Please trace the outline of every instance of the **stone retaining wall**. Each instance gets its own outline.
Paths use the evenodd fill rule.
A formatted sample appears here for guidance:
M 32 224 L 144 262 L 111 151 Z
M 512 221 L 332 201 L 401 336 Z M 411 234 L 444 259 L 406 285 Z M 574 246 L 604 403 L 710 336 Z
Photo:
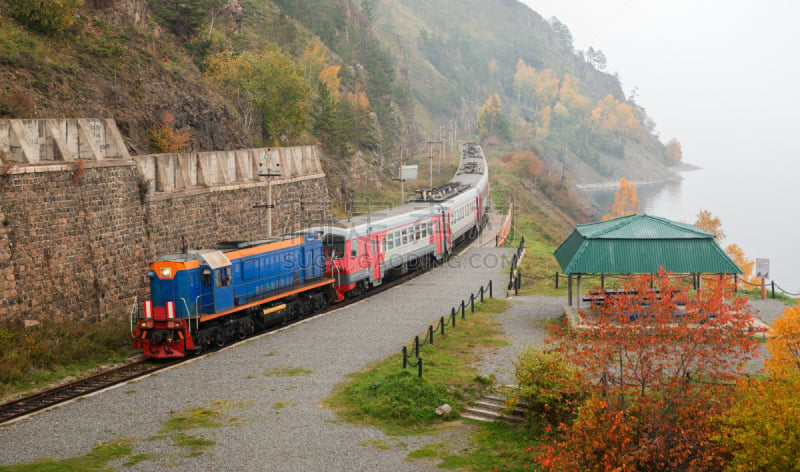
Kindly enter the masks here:
M 104 319 L 110 317 L 127 318 L 136 300 L 142 301 L 147 295 L 146 266 L 160 254 L 180 251 L 182 235 L 190 247 L 211 247 L 216 241 L 264 238 L 267 234 L 267 192 L 272 189 L 272 229 L 274 234 L 294 231 L 330 217 L 330 203 L 316 148 L 304 147 L 271 150 L 273 164 L 280 161 L 287 170 L 283 176 L 259 177 L 256 156 L 264 156 L 264 150 L 250 150 L 234 153 L 217 153 L 213 160 L 200 154 L 101 159 L 37 159 L 33 162 L 6 159 L 0 170 L 0 320 L 14 319 L 77 318 Z M 216 180 L 212 183 L 183 180 L 181 185 L 169 187 L 169 191 L 157 191 L 153 173 L 149 177 L 142 170 L 142 161 L 156 170 L 160 166 L 163 176 L 197 175 L 197 168 L 167 167 L 158 163 L 162 161 L 204 162 L 216 169 L 244 167 L 239 173 L 205 172 Z M 49 130 L 58 129 L 58 124 L 49 123 Z

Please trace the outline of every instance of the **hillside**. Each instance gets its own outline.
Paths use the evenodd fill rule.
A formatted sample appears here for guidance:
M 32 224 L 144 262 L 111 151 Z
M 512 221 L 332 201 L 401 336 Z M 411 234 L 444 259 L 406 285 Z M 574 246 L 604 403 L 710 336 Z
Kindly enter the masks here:
M 184 150 L 219 150 L 265 145 L 319 144 L 324 151 L 330 191 L 341 211 L 377 200 L 397 199 L 390 180 L 396 172 L 402 149 L 408 163 L 427 164 L 430 139 L 452 129 L 459 138 L 477 139 L 498 152 L 531 152 L 545 166 L 546 175 L 561 175 L 560 184 L 614 181 L 623 175 L 632 180 L 663 180 L 672 175 L 664 164 L 664 147 L 648 128 L 649 119 L 641 108 L 624 98 L 618 79 L 573 48 L 567 26 L 547 21 L 515 0 L 188 0 L 64 0 L 62 9 L 19 0 L 0 0 L 0 118 L 114 117 L 132 154 L 162 152 L 151 139 L 152 129 L 167 123 L 190 138 Z M 498 122 L 488 127 L 482 120 L 492 95 L 497 94 Z M 566 205 L 558 198 L 569 219 L 586 219 L 585 203 Z M 528 176 L 514 185 L 540 191 L 538 176 Z

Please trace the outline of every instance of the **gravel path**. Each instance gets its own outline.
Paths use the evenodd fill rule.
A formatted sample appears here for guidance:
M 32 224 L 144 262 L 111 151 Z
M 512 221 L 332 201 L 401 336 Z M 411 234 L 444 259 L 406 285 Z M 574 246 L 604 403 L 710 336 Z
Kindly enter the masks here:
M 405 461 L 408 451 L 438 439 L 422 437 L 396 439 L 385 436 L 380 430 L 339 423 L 335 414 L 319 405 L 347 375 L 396 352 L 415 335 L 424 333 L 426 327 L 492 279 L 496 296 L 504 296 L 503 258 L 510 259 L 513 250 L 475 247 L 441 267 L 410 282 L 377 295 L 365 301 L 267 335 L 149 377 L 41 413 L 0 428 L 0 465 L 26 462 L 45 457 L 62 458 L 87 455 L 95 444 L 133 437 L 135 454 L 150 454 L 150 459 L 131 465 L 113 464 L 123 471 L 171 470 L 282 471 L 418 471 L 425 465 Z M 191 458 L 186 449 L 174 446 L 169 438 L 156 439 L 163 423 L 185 409 L 206 407 L 221 410 L 220 420 L 239 418 L 234 425 L 185 432 L 217 442 L 202 454 Z M 285 375 L 290 369 L 298 369 L 302 375 Z
M 562 313 L 562 308 L 566 301 L 564 297 L 535 295 L 514 297 L 510 299 L 511 308 L 498 316 L 510 345 L 485 356 L 478 367 L 486 376 L 494 374 L 498 385 L 515 384 L 513 361 L 518 353 L 528 344 L 538 347 L 542 346 L 547 333 L 546 327 L 548 323 L 555 321 Z

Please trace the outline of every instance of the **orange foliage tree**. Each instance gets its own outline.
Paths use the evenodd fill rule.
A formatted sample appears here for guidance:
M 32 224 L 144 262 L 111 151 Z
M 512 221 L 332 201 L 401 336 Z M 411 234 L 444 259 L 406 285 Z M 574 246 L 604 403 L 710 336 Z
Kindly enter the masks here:
M 744 281 L 750 281 L 755 263 L 753 259 L 748 259 L 742 248 L 735 244 L 730 244 L 725 249 L 725 251 L 743 272 L 740 278 Z
M 602 219 L 604 221 L 636 213 L 639 210 L 640 202 L 636 194 L 636 186 L 629 183 L 625 177 L 621 177 L 619 187 L 615 195 L 614 203 L 608 207 L 609 213 L 603 216 Z
M 717 431 L 714 421 L 730 402 L 734 391 L 727 384 L 756 352 L 756 342 L 746 333 L 752 319 L 744 298 L 733 296 L 730 283 L 721 282 L 690 295 L 688 286 L 662 272 L 651 280 L 651 276 L 632 277 L 624 283 L 624 293 L 595 300 L 586 316 L 588 328 L 560 332 L 555 339 L 556 349 L 581 370 L 593 385 L 591 399 L 578 408 L 575 422 L 559 425 L 555 434 L 537 450 L 536 459 L 545 468 L 556 471 L 658 471 L 719 469 L 724 461 L 724 449 L 712 440 Z
M 185 128 L 177 129 L 174 116 L 170 112 L 165 112 L 162 122 L 156 124 L 151 128 L 150 135 L 151 144 L 155 153 L 176 153 L 184 150 L 190 139 L 189 129 Z
M 697 214 L 697 218 L 694 225 L 701 230 L 714 235 L 717 242 L 724 240 L 726 236 L 724 232 L 721 228 L 721 222 L 719 218 L 712 215 L 710 211 L 706 210 L 702 210 Z
M 800 448 L 800 396 L 800 304 L 784 310 L 781 316 L 773 324 L 766 342 L 767 349 L 770 355 L 765 361 L 767 376 L 740 381 L 738 387 L 739 396 L 731 408 L 721 415 L 721 430 L 718 441 L 733 455 L 728 465 L 730 470 L 745 471 L 800 471 L 800 457 L 797 452 Z
M 676 138 L 671 138 L 665 147 L 667 163 L 669 165 L 677 165 L 681 163 L 682 159 L 682 151 L 680 142 Z

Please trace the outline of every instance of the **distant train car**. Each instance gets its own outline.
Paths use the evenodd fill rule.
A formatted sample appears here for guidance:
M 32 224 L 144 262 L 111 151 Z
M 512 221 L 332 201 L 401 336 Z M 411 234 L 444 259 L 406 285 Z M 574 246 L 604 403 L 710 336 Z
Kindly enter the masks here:
M 441 260 L 460 241 L 477 236 L 484 223 L 488 202 L 488 169 L 481 147 L 473 143 L 461 145 L 461 158 L 458 171 L 448 184 L 438 188 L 421 191 L 411 202 L 391 209 L 360 215 L 311 229 L 321 234 L 324 251 L 329 260 L 326 267 L 326 274 L 334 278 L 338 301 L 361 293 L 381 283 L 386 275 L 392 272 L 404 272 L 414 265 L 424 265 L 431 260 Z
M 221 346 L 233 339 L 245 337 L 256 330 L 309 314 L 325 306 L 335 298 L 332 288 L 333 280 L 324 276 L 325 266 L 321 242 L 316 233 L 305 233 L 258 241 L 218 243 L 214 249 L 200 250 L 186 250 L 182 253 L 163 256 L 150 265 L 149 272 L 151 299 L 144 303 L 144 314 L 138 319 L 134 339 L 134 347 L 142 350 L 146 357 L 163 358 L 182 357 L 189 352 L 198 352 L 212 345 Z

